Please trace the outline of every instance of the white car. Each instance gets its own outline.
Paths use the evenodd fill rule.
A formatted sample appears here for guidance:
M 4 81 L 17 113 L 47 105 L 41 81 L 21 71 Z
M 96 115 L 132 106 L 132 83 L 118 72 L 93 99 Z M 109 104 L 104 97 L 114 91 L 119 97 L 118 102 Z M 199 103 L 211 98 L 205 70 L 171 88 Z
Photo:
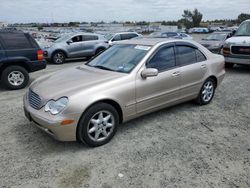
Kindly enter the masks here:
M 224 45 L 223 48 L 223 55 L 225 56 L 226 66 L 229 67 L 233 67 L 235 63 L 236 64 L 245 64 L 250 65 L 250 20 L 246 20 L 241 24 L 239 28 L 236 32 L 234 36 L 226 40 Z

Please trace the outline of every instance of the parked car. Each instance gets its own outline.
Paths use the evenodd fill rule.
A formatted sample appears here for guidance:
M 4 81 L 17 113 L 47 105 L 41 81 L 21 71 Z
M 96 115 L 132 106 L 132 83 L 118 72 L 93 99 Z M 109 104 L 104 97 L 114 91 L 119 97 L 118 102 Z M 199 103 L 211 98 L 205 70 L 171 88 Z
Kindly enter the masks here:
M 138 37 L 139 37 L 143 36 L 135 32 L 122 32 L 120 33 L 113 33 L 105 35 L 105 37 L 108 41 L 110 45 L 111 44 L 116 41 L 127 40 Z
M 162 38 L 160 37 L 165 38 L 172 38 L 181 39 L 182 37 L 176 32 L 168 32 L 165 31 L 161 32 L 154 32 L 149 35 L 151 37 Z
M 192 40 L 193 38 L 189 35 L 184 33 L 170 32 L 154 32 L 150 34 L 149 37 L 162 38 L 168 38 L 183 39 Z
M 196 28 L 198 27 L 189 29 L 189 33 L 209 33 L 209 30 L 206 28 Z
M 246 20 L 240 25 L 234 36 L 226 40 L 224 45 L 223 48 L 223 55 L 225 56 L 226 66 L 229 67 L 233 67 L 235 63 L 236 64 L 245 64 L 250 65 L 250 20 Z
M 62 36 L 54 42 L 51 45 L 44 48 L 44 55 L 46 59 L 47 60 L 55 64 L 62 64 L 65 62 L 66 58 L 74 58 L 87 57 L 89 58 L 100 53 L 109 47 L 107 40 L 101 35 L 90 33 L 77 33 L 75 34 L 67 34 Z
M 211 51 L 211 52 L 220 54 L 224 44 L 225 40 L 231 37 L 232 37 L 232 32 L 215 32 L 209 35 L 205 38 L 204 37 L 200 43 L 205 47 Z
M 118 124 L 125 122 L 151 112 L 186 101 L 195 100 L 201 105 L 205 105 L 211 102 L 216 89 L 222 81 L 225 73 L 224 66 L 224 56 L 213 54 L 201 45 L 193 41 L 189 41 L 173 39 L 151 38 L 137 38 L 139 39 L 128 40 L 117 43 L 86 64 L 41 77 L 32 84 L 29 90 L 24 97 L 24 107 L 26 116 L 30 121 L 34 121 L 37 126 L 44 131 L 58 140 L 65 141 L 72 141 L 77 140 L 91 146 L 99 146 L 108 143 L 116 132 Z
M 43 52 L 39 46 L 33 38 L 27 33 L 23 33 L 22 31 L 12 30 L 0 30 L 0 76 L 2 84 L 7 88 L 12 90 L 19 89 L 23 88 L 27 86 L 29 82 L 29 73 L 37 71 L 46 68 L 46 63 L 43 56 Z

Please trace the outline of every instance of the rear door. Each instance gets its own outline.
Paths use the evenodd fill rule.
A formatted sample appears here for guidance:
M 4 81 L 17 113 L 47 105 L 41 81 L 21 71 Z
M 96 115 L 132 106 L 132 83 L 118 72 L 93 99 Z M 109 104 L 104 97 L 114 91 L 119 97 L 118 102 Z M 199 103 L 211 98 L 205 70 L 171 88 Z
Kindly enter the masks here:
M 144 80 L 141 76 L 141 72 L 138 73 L 136 80 L 136 90 L 137 114 L 143 114 L 152 110 L 166 106 L 170 103 L 176 101 L 180 98 L 180 68 L 176 66 L 176 61 L 174 44 L 168 44 L 168 45 L 161 47 L 156 52 L 150 59 L 146 64 L 146 68 L 156 68 L 159 72 L 158 76 L 153 77 L 149 77 Z
M 90 56 L 95 54 L 95 45 L 99 43 L 98 42 L 99 37 L 96 35 L 85 35 L 81 36 L 83 37 L 83 42 L 82 46 L 83 50 L 83 55 L 86 56 Z
M 5 57 L 5 52 L 2 45 L 1 40 L 0 41 L 0 63 Z
M 207 70 L 206 59 L 205 55 L 195 46 L 191 44 L 183 42 L 178 42 L 180 43 L 176 43 L 177 61 L 178 66 L 180 67 L 181 77 L 181 93 L 182 97 L 186 98 L 187 97 L 192 97 L 198 94 L 205 78 L 204 78 L 206 74 Z

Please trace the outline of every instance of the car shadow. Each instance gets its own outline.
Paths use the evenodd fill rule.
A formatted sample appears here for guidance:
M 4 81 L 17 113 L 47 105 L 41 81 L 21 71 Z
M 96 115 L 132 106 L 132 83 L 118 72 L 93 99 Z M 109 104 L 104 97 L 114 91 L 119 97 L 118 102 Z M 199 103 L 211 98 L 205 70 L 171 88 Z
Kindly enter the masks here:
M 231 73 L 240 73 L 243 74 L 241 73 L 245 74 L 243 73 L 248 74 L 250 73 L 250 65 L 236 65 L 232 68 L 226 68 L 226 72 Z

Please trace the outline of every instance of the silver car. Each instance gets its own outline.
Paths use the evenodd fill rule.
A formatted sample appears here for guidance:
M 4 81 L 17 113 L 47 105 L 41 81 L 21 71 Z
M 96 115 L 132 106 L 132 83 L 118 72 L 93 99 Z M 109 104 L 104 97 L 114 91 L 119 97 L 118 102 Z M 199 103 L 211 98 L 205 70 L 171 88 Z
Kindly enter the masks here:
M 46 59 L 47 60 L 51 62 L 56 64 L 60 64 L 64 63 L 66 58 L 75 58 L 86 57 L 88 58 L 98 54 L 105 50 L 105 49 L 109 47 L 108 42 L 104 37 L 104 36 L 92 33 L 79 33 L 75 34 L 70 34 L 64 35 L 58 39 L 50 46 L 45 47 L 44 50 L 44 55 Z
M 105 37 L 108 41 L 109 44 L 113 44 L 111 43 L 118 41 L 127 40 L 138 37 L 142 37 L 142 35 L 135 32 L 123 32 L 119 33 L 113 33 L 105 35 Z

